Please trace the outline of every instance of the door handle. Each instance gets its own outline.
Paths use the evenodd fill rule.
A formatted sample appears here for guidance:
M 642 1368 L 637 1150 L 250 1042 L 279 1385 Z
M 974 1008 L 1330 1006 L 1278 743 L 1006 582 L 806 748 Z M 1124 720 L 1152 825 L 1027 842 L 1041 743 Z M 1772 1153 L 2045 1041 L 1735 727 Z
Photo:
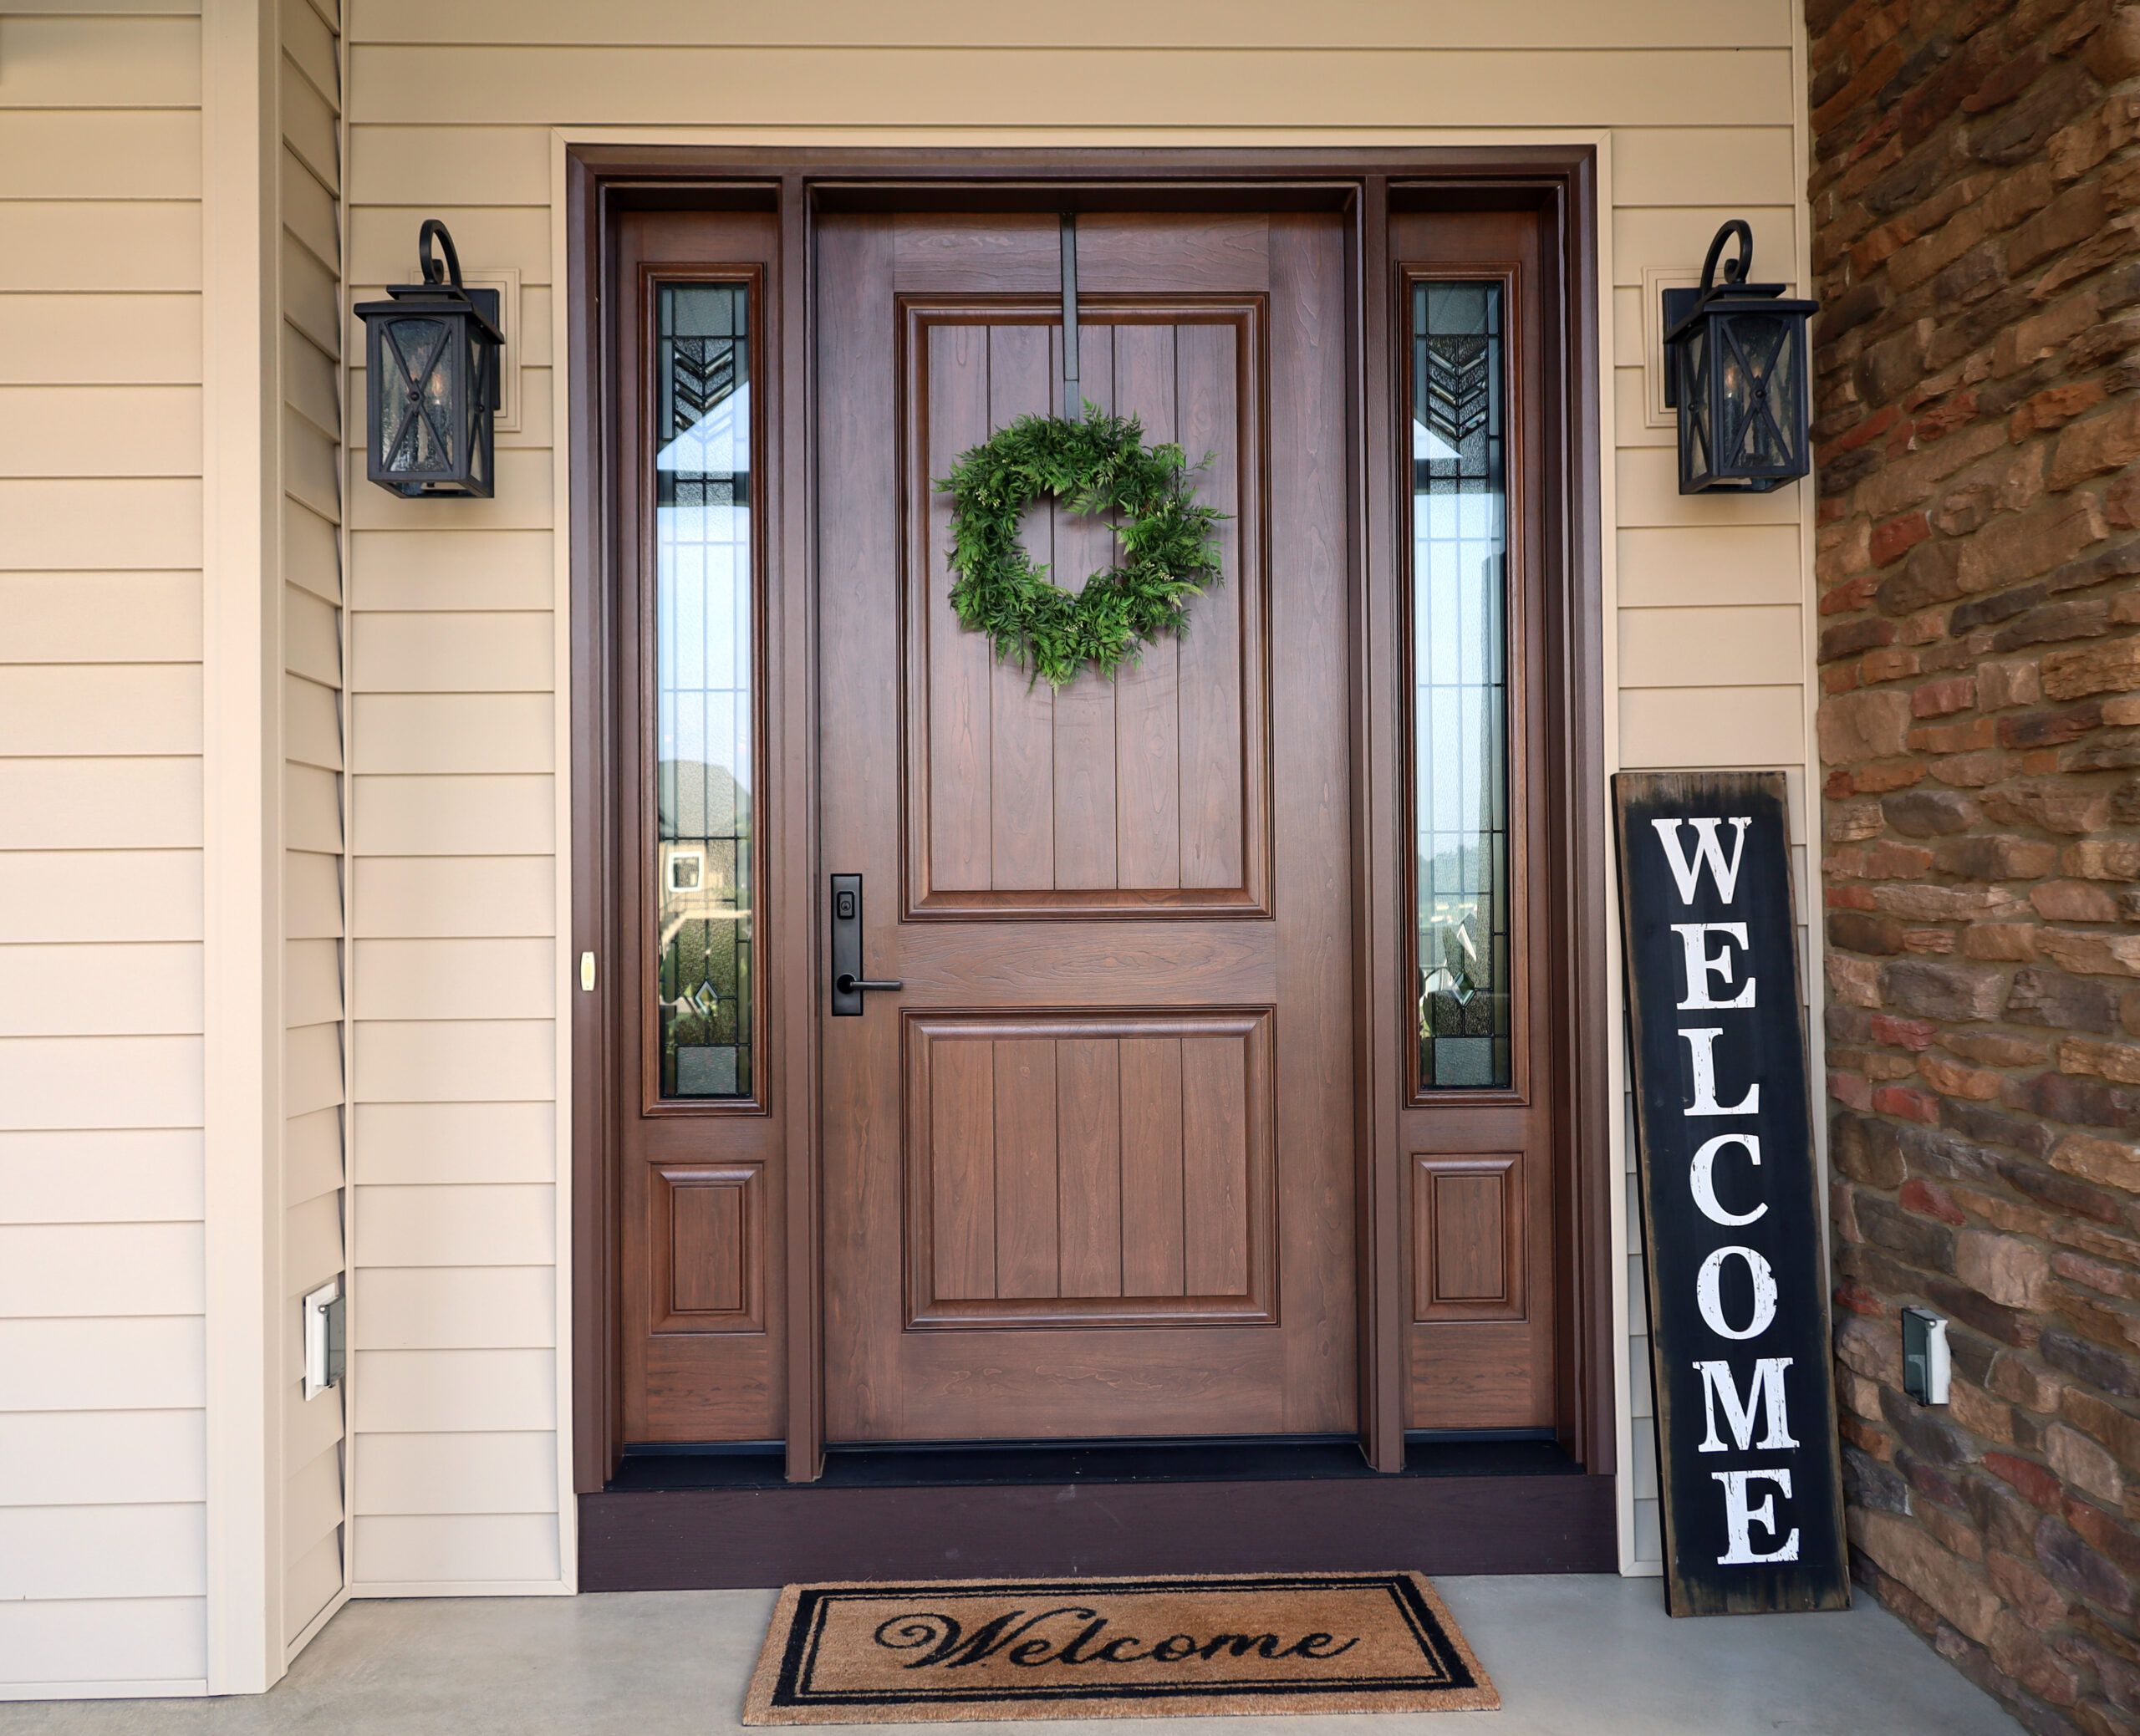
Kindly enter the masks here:
M 864 975 L 863 877 L 859 874 L 832 874 L 830 902 L 832 983 L 831 1012 L 835 1016 L 859 1016 L 864 1011 L 864 996 L 868 990 L 898 990 L 904 983 L 897 979 L 874 979 Z

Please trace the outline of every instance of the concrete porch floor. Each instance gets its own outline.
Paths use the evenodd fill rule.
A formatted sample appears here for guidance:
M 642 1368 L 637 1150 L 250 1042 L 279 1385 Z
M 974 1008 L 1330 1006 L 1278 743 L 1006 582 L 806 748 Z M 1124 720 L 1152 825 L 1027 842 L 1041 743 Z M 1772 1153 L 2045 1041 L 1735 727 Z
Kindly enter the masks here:
M 334 1733 L 334 1736 L 649 1736 L 736 1731 L 742 1694 L 774 1601 L 771 1591 L 587 1595 L 578 1598 L 358 1602 L 344 1610 L 268 1695 L 245 1699 L 0 1706 L 0 1733 L 64 1733 L 64 1736 L 185 1736 L 185 1733 Z M 1669 1621 L 1658 1582 L 1598 1576 L 1448 1578 L 1437 1583 L 1505 1698 L 1502 1713 L 1434 1714 L 1423 1723 L 1436 1736 L 1475 1728 L 1501 1736 L 1739 1736 L 1739 1733 L 1820 1733 L 1820 1736 L 2010 1736 L 2020 1727 L 1900 1623 L 1862 1597 L 1847 1614 Z M 1203 1720 L 1211 1736 L 1383 1736 L 1423 1728 L 1419 1716 Z M 944 1733 L 1019 1730 L 1030 1736 L 1131 1736 L 1144 1720 L 883 1727 Z

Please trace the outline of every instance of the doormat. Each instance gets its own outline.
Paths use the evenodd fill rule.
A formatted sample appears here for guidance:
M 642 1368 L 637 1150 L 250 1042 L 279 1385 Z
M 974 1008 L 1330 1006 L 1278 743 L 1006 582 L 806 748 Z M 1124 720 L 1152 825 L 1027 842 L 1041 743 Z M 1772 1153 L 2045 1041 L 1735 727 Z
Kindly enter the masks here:
M 806 1585 L 783 1590 L 750 1688 L 743 1722 L 762 1725 L 1236 1714 L 1290 1714 L 1499 1709 L 1501 1698 L 1428 1580 L 1410 1572 Z

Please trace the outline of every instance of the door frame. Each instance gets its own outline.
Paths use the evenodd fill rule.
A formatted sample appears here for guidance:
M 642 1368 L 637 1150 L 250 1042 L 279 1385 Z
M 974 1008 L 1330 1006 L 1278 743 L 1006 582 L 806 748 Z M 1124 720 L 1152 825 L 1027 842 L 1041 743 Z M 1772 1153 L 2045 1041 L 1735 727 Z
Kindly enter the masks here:
M 1556 1246 L 1567 1284 L 1558 1325 L 1561 1446 L 1592 1478 L 1616 1472 L 1613 1142 L 1609 1136 L 1608 833 L 1606 791 L 1596 150 L 1590 145 L 1300 150 L 1102 148 L 940 150 L 576 145 L 565 150 L 571 731 L 570 952 L 604 961 L 595 990 L 571 996 L 573 1487 L 584 1497 L 604 1489 L 621 1453 L 618 1314 L 616 993 L 637 990 L 637 939 L 615 933 L 614 668 L 621 624 L 609 609 L 617 388 L 608 333 L 614 219 L 631 209 L 746 210 L 777 214 L 780 261 L 767 302 L 765 354 L 779 375 L 764 412 L 767 461 L 777 475 L 808 476 L 813 392 L 813 239 L 819 213 L 869 210 L 1336 209 L 1348 213 L 1348 392 L 1352 414 L 1348 734 L 1352 775 L 1356 1199 L 1361 1444 L 1370 1465 L 1393 1471 L 1404 1462 L 1400 1112 L 1409 1095 L 1410 1031 L 1400 1015 L 1411 914 L 1404 908 L 1401 649 L 1400 333 L 1389 235 L 1394 211 L 1482 207 L 1533 210 L 1541 219 L 1548 382 L 1544 476 L 1546 585 L 1557 611 L 1544 685 L 1555 715 L 1552 816 L 1568 846 L 1552 896 L 1568 946 L 1568 980 L 1545 1052 L 1565 1082 Z M 778 794 L 767 804 L 763 1041 L 780 1056 L 769 1104 L 784 1123 L 788 1477 L 814 1479 L 823 1462 L 819 1124 L 815 559 L 808 489 L 783 489 L 765 532 L 762 761 Z

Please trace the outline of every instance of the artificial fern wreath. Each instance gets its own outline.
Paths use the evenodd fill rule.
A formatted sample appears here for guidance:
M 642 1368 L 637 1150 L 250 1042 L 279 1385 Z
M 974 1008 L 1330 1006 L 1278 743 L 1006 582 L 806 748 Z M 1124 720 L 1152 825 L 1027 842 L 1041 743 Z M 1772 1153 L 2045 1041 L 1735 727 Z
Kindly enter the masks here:
M 1139 418 L 1109 416 L 1088 401 L 1082 420 L 1035 415 L 1019 418 L 960 456 L 935 486 L 952 496 L 951 605 L 965 627 L 990 634 L 999 658 L 1032 666 L 1034 677 L 1057 688 L 1071 681 L 1088 660 L 1108 677 L 1163 632 L 1186 633 L 1186 601 L 1220 579 L 1216 509 L 1192 501 L 1190 466 L 1178 443 L 1145 446 Z M 1047 568 L 1032 562 L 1019 540 L 1020 519 L 1027 505 L 1042 494 L 1065 501 L 1077 512 L 1119 514 L 1118 563 L 1092 575 L 1075 594 L 1050 583 Z

